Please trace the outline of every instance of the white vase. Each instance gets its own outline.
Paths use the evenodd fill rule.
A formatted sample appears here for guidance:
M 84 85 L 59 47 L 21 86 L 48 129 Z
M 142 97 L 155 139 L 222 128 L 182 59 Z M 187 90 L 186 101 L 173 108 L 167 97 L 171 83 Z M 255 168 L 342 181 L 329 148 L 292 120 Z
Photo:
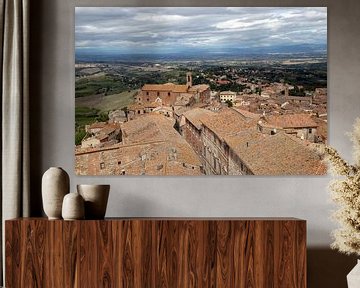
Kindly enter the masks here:
M 109 195 L 110 185 L 94 185 L 80 184 L 82 185 L 77 185 L 77 189 L 78 193 L 82 196 L 85 202 L 85 219 L 103 219 L 106 213 L 106 209 Z
M 45 213 L 49 219 L 61 219 L 62 205 L 63 199 L 65 195 L 69 193 L 69 184 L 70 182 L 69 177 L 65 170 L 59 167 L 51 167 L 43 174 L 42 181 L 42 192 L 43 208 Z
M 76 193 L 70 193 L 64 196 L 62 207 L 62 216 L 64 220 L 78 220 L 83 219 L 85 215 L 84 208 L 84 201 L 81 195 L 75 192 Z
M 359 261 L 358 259 L 357 264 L 350 272 L 347 276 L 347 278 L 348 288 L 360 288 L 360 259 Z

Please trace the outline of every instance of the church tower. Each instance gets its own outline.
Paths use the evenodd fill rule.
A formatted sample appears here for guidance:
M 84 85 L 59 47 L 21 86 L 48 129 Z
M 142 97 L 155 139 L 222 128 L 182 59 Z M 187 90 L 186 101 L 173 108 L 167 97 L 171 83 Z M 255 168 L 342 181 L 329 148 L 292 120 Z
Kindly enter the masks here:
M 187 72 L 186 74 L 187 88 L 193 87 L 192 86 L 192 74 L 191 72 Z

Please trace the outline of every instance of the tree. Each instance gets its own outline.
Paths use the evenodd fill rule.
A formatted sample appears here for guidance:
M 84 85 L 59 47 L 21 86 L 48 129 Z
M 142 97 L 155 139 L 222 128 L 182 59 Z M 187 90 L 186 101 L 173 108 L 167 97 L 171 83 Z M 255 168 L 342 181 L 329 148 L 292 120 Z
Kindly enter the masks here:
M 97 115 L 99 116 L 95 119 L 98 121 L 101 122 L 107 122 L 109 119 L 108 113 L 103 112 Z
M 85 130 L 81 129 L 82 130 L 76 131 L 75 136 L 75 145 L 80 145 L 82 141 L 85 137 L 87 133 L 86 132 Z

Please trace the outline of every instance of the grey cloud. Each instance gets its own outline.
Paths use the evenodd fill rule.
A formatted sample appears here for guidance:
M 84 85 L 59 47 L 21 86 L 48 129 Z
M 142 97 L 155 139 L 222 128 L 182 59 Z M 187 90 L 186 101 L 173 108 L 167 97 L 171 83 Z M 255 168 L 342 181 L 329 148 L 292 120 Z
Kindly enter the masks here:
M 175 8 L 171 7 L 163 8 L 123 8 L 115 7 L 107 8 L 82 7 L 76 9 L 76 48 L 106 49 L 110 48 L 127 51 L 132 50 L 157 48 L 171 49 L 175 51 L 190 47 L 203 46 L 216 49 L 220 47 L 244 47 L 265 46 L 277 44 L 310 43 L 326 43 L 327 24 L 327 13 L 326 8 L 245 8 Z

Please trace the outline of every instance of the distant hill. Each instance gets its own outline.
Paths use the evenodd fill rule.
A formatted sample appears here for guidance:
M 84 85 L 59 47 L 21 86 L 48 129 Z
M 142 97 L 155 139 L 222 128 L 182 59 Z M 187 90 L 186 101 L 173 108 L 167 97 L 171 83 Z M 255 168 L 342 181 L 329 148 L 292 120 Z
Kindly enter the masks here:
M 258 58 L 290 57 L 309 56 L 317 55 L 326 56 L 327 52 L 327 44 L 299 44 L 297 45 L 287 45 L 275 46 L 257 47 L 235 48 L 225 48 L 216 50 L 214 49 L 210 50 L 198 48 L 190 50 L 182 50 L 175 53 L 165 53 L 161 54 L 157 53 L 135 54 L 125 54 L 114 51 L 76 50 L 75 57 L 77 62 L 83 62 L 100 61 L 107 62 L 132 60 L 133 61 L 171 60 L 205 60 L 218 59 L 222 58 L 227 59 L 236 57 L 241 59 Z

